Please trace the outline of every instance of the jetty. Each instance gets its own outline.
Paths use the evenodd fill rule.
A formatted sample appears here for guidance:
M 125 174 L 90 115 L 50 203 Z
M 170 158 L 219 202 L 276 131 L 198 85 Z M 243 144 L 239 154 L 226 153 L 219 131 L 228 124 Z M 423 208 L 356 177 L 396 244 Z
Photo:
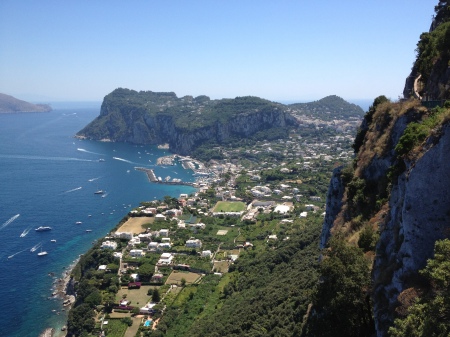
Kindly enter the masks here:
M 141 171 L 147 174 L 148 180 L 153 183 L 169 185 L 183 185 L 188 186 L 197 187 L 197 183 L 193 182 L 184 182 L 180 180 L 175 181 L 161 180 L 157 178 L 153 170 L 151 169 L 146 168 L 142 167 L 135 167 L 134 169 L 138 171 Z

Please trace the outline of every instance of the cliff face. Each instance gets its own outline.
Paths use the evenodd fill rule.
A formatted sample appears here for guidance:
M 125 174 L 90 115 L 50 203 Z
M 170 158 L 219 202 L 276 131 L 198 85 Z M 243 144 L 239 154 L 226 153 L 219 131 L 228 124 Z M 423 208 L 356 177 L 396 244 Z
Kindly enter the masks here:
M 376 246 L 376 256 L 374 260 L 372 272 L 373 284 L 373 310 L 378 336 L 387 336 L 387 330 L 393 323 L 399 295 L 408 288 L 416 285 L 419 270 L 425 267 L 427 259 L 432 258 L 435 241 L 450 236 L 450 197 L 448 193 L 450 186 L 450 125 L 448 121 L 437 127 L 415 151 L 413 156 L 398 158 L 395 149 L 409 123 L 419 122 L 429 114 L 416 100 L 402 103 L 384 103 L 377 107 L 373 117 L 367 116 L 362 128 L 365 134 L 363 142 L 357 154 L 350 174 L 337 169 L 331 180 L 327 200 L 327 212 L 322 230 L 321 247 L 325 246 L 331 234 L 339 232 L 346 234 L 349 238 L 357 234 L 359 229 L 353 222 L 356 217 L 361 217 L 378 229 L 380 237 Z M 351 190 L 355 181 L 363 181 L 365 187 L 360 189 L 365 197 L 363 202 L 356 202 Z
M 283 105 L 274 103 L 256 98 L 238 98 L 234 100 L 211 101 L 204 95 L 199 100 L 191 97 L 178 99 L 174 94 L 170 95 L 166 93 L 152 93 L 150 97 L 148 93 L 124 92 L 120 89 L 119 93 L 114 93 L 107 96 L 102 105 L 100 116 L 79 132 L 77 136 L 98 140 L 107 140 L 140 144 L 155 144 L 168 143 L 172 151 L 184 155 L 190 154 L 200 145 L 206 142 L 221 144 L 226 142 L 233 138 L 249 137 L 261 131 L 267 131 L 274 128 L 286 128 L 297 125 L 297 120 L 284 110 Z

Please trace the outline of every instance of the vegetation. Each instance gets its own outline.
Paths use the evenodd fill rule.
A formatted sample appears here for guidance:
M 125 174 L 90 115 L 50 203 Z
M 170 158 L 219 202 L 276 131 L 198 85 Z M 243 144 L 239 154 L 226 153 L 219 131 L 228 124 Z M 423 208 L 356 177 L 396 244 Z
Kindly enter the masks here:
M 446 239 L 441 241 L 436 241 L 435 248 L 434 258 L 429 260 L 425 269 L 419 273 L 425 277 L 429 284 L 428 292 L 420 297 L 409 307 L 407 316 L 403 318 L 399 318 L 395 320 L 395 326 L 389 329 L 390 336 L 394 337 L 409 336 L 414 337 L 437 336 L 448 336 L 450 333 L 450 240 Z

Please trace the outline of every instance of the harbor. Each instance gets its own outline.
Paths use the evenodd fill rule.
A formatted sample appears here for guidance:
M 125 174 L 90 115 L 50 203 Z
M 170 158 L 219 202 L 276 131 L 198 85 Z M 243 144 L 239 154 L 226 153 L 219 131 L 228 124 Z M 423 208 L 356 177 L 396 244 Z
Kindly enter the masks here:
M 180 180 L 179 179 L 170 181 L 171 180 L 166 180 L 158 179 L 152 169 L 150 169 L 142 167 L 134 167 L 135 170 L 144 172 L 147 176 L 149 181 L 153 183 L 169 185 L 182 185 L 194 187 L 198 187 L 198 184 L 195 182 L 184 182 Z

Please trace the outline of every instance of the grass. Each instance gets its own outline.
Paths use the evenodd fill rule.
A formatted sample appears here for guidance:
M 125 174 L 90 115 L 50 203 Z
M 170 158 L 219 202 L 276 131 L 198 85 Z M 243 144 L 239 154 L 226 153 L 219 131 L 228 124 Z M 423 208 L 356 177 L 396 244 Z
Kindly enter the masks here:
M 230 202 L 221 201 L 217 202 L 213 210 L 213 212 L 238 212 L 243 211 L 247 208 L 246 207 L 245 203 L 241 202 Z
M 198 274 L 189 272 L 179 271 L 173 271 L 167 279 L 166 284 L 173 284 L 180 285 L 183 278 L 186 280 L 186 284 L 191 284 L 198 280 L 201 276 Z
M 149 289 L 151 289 L 160 288 L 157 286 L 141 286 L 141 288 L 139 289 L 133 289 L 123 288 L 119 290 L 116 296 L 116 301 L 119 302 L 122 298 L 123 295 L 127 295 L 126 298 L 129 301 L 131 301 L 131 306 L 143 306 L 149 301 L 151 297 L 147 295 Z
M 134 234 L 139 234 L 144 231 L 143 225 L 150 224 L 154 222 L 154 217 L 131 217 L 116 231 L 121 232 L 130 232 Z
M 106 331 L 107 329 L 107 336 L 110 337 L 123 337 L 128 327 L 128 325 L 124 323 L 119 319 L 108 319 L 108 324 L 103 326 Z

